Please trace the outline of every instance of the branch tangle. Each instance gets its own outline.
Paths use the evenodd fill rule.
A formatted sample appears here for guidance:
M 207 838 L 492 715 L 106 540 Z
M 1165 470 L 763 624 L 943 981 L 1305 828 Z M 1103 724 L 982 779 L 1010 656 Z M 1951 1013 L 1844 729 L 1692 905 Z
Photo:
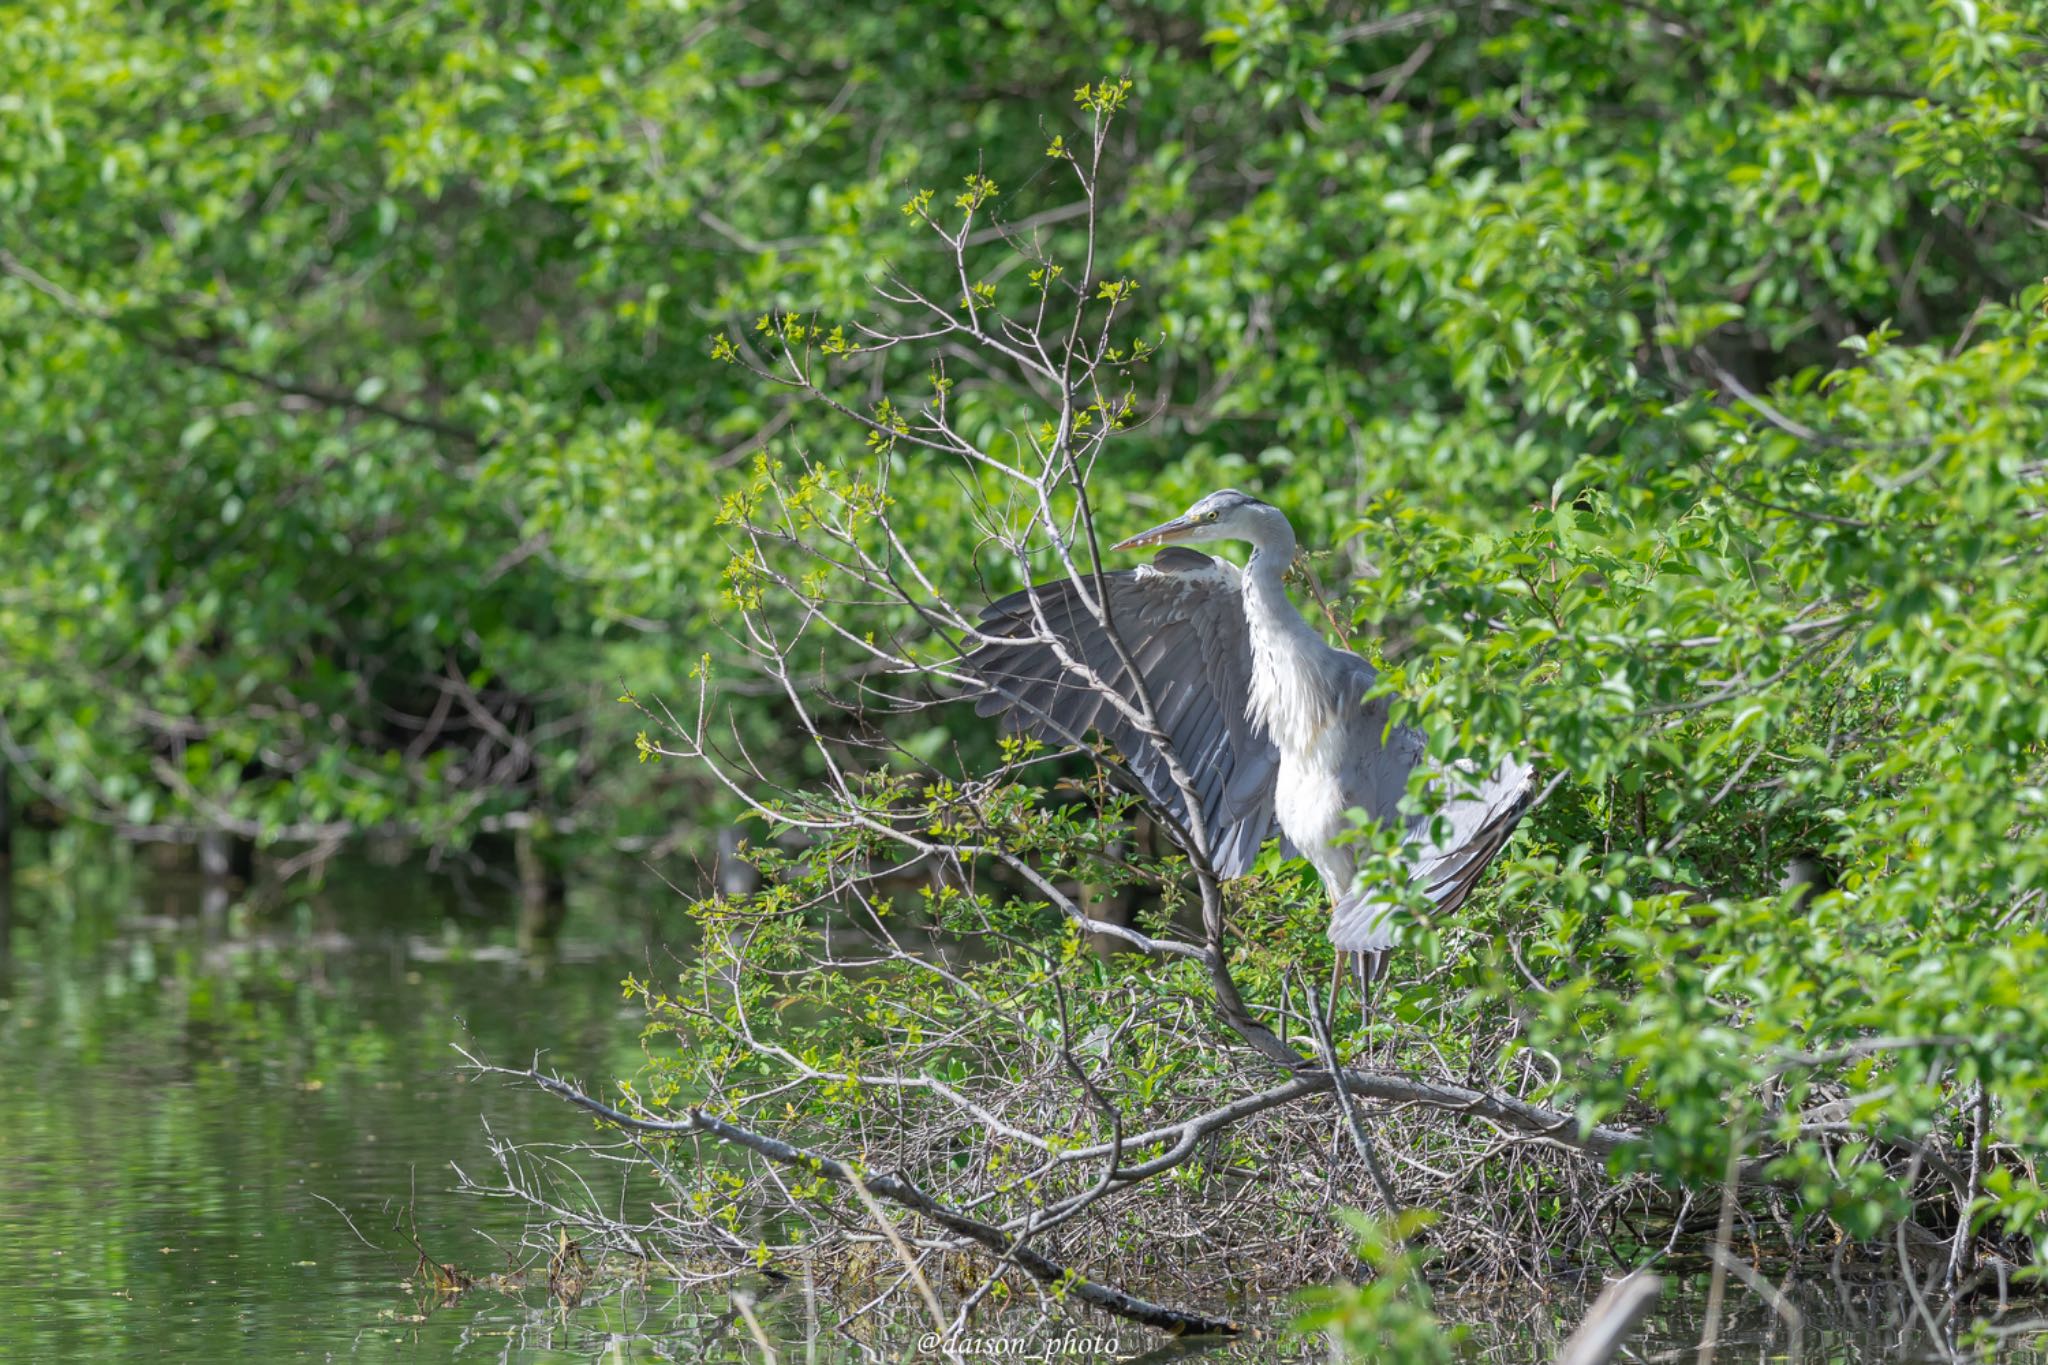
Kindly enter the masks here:
M 1014 1263 L 1040 1281 L 1107 1313 L 1178 1335 L 1237 1333 L 1237 1325 L 1228 1319 L 1183 1311 L 1146 1300 L 1080 1275 L 992 1225 L 950 1209 L 899 1175 L 857 1172 L 845 1162 L 730 1123 L 693 1108 L 679 1121 L 632 1116 L 587 1094 L 566 1081 L 534 1069 L 519 1070 L 478 1064 L 479 1071 L 522 1078 L 625 1129 L 673 1137 L 707 1134 L 791 1169 L 814 1172 L 848 1188 L 858 1185 Z

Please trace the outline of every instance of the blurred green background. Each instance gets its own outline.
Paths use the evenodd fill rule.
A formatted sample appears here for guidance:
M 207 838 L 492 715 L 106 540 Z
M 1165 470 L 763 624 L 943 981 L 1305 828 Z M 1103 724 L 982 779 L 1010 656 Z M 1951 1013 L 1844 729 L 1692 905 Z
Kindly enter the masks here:
M 1370 537 L 1323 566 L 1326 579 L 1380 574 L 1371 620 L 1399 655 L 1440 567 L 1405 545 L 1517 530 L 1560 493 L 1651 483 L 1657 520 L 1718 491 L 1716 407 L 1839 362 L 1842 342 L 1888 322 L 1903 344 L 1983 340 L 1995 306 L 2044 274 L 2039 6 L 1828 1 L 1766 5 L 1119 3 L 844 6 L 534 2 L 9 5 L 0 10 L 0 734 L 14 805 L 166 839 L 222 827 L 268 843 L 388 826 L 436 846 L 525 830 L 563 861 L 590 850 L 709 854 L 692 772 L 618 760 L 636 722 L 616 694 L 682 695 L 700 652 L 722 653 L 717 505 L 757 451 L 857 452 L 854 435 L 710 357 L 709 337 L 770 307 L 857 317 L 885 270 L 923 280 L 950 266 L 896 206 L 984 167 L 1001 189 L 984 218 L 1071 250 L 1080 196 L 1045 144 L 1086 127 L 1072 91 L 1110 72 L 1136 82 L 1108 160 L 1101 272 L 1141 282 L 1136 325 L 1162 345 L 1138 427 L 1096 481 L 1109 515 L 1235 481 L 1277 498 L 1319 547 L 1374 510 Z M 970 530 L 948 471 L 913 467 L 936 561 L 965 563 Z M 1029 411 L 1002 375 L 961 376 L 990 433 Z M 1965 402 L 2011 381 L 1980 366 L 1950 375 Z

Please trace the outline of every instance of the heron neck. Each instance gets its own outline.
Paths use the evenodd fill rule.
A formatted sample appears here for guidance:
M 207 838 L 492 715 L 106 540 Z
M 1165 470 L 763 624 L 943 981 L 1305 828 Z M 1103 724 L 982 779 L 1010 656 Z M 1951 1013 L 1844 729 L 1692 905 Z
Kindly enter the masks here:
M 1297 612 L 1285 591 L 1283 576 L 1292 559 L 1295 541 L 1291 531 L 1277 527 L 1259 540 L 1244 572 L 1245 609 L 1252 656 L 1247 715 L 1278 746 L 1283 766 L 1308 756 L 1334 716 L 1337 703 L 1317 663 L 1327 648 L 1314 628 Z
M 1283 650 L 1290 651 L 1321 645 L 1321 638 L 1296 609 L 1285 590 L 1284 575 L 1293 560 L 1296 542 L 1290 528 L 1281 526 L 1257 542 L 1245 569 L 1245 593 L 1247 618 L 1255 641 L 1264 641 L 1267 652 Z
M 1254 543 L 1254 550 L 1245 567 L 1245 589 L 1248 615 L 1256 625 L 1264 625 L 1269 633 L 1280 635 L 1314 635 L 1294 607 L 1285 590 L 1284 576 L 1294 557 L 1296 544 L 1292 529 L 1283 525 L 1274 528 Z

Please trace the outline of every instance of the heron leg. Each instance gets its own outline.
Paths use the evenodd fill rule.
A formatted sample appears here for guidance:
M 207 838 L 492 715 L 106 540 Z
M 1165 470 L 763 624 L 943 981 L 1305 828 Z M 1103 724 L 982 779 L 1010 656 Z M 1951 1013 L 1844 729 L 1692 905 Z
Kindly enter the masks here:
M 1345 952 L 1338 950 L 1334 956 L 1331 982 L 1324 1008 L 1324 1036 L 1334 1038 L 1338 1000 L 1343 980 Z
M 1291 993 L 1291 986 L 1294 969 L 1291 965 L 1283 974 L 1282 985 L 1283 996 L 1278 1017 L 1279 1038 L 1282 1044 L 1286 1045 L 1288 1041 L 1288 1026 L 1292 1000 Z
M 1355 976 L 1360 1002 L 1360 1032 L 1367 1031 L 1374 1014 L 1380 983 L 1385 974 L 1389 953 L 1383 950 L 1360 952 L 1355 958 Z M 1367 1056 L 1374 1056 L 1374 1050 L 1369 1047 Z

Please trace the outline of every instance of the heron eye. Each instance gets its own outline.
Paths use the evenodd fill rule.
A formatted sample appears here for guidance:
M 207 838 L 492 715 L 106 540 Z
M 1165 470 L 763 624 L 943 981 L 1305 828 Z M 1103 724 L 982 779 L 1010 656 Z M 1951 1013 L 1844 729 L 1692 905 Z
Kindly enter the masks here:
M 1213 523 L 1220 519 L 1220 511 L 1211 511 L 1205 515 L 1205 521 Z

